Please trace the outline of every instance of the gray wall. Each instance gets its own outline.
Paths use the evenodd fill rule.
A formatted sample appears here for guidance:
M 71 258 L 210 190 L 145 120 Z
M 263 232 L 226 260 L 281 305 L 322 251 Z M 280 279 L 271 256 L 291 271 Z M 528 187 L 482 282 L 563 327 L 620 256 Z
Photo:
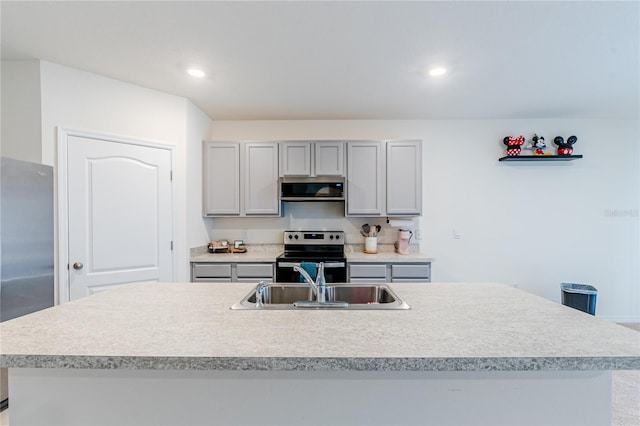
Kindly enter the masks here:
M 29 162 L 42 163 L 42 151 L 41 98 L 40 61 L 36 60 L 26 61 L 1 61 L 1 85 L 0 89 L 1 105 L 1 139 L 0 150 L 4 156 Z

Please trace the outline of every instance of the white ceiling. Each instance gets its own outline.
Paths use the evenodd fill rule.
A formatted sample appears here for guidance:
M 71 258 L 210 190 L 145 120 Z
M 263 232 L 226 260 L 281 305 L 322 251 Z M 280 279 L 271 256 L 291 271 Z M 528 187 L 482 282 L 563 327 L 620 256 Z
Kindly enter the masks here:
M 639 114 L 640 2 L 587 1 L 553 2 L 534 1 L 364 2 L 96 2 L 1 2 L 1 59 L 42 59 L 189 98 L 213 119 L 425 119 L 464 118 L 636 118 Z M 425 68 L 443 64 L 450 72 L 439 79 L 425 77 Z M 185 68 L 194 65 L 204 68 L 208 75 L 199 81 L 185 74 Z

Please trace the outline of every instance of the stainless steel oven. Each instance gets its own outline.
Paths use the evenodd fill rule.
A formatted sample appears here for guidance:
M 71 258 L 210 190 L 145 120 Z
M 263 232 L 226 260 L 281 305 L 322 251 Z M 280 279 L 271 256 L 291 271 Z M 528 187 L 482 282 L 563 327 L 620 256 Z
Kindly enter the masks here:
M 284 231 L 284 253 L 276 258 L 276 282 L 300 282 L 300 274 L 293 267 L 304 262 L 318 263 L 323 261 L 325 278 L 327 283 L 346 282 L 347 275 L 346 270 L 346 258 L 344 254 L 344 232 L 340 231 Z

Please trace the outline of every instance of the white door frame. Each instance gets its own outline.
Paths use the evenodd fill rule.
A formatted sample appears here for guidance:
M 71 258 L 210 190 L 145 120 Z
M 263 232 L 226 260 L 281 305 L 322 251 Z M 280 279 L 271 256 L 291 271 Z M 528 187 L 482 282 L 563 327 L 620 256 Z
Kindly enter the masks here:
M 58 270 L 56 275 L 58 291 L 57 304 L 65 303 L 70 300 L 70 286 L 68 226 L 68 192 L 67 171 L 68 137 L 75 136 L 96 139 L 132 145 L 165 149 L 169 150 L 171 154 L 171 169 L 175 171 L 175 145 L 152 140 L 86 130 L 68 128 L 57 126 L 56 162 L 55 167 L 56 214 L 57 232 L 56 238 L 57 242 L 57 266 Z M 175 241 L 175 235 L 177 211 L 175 202 L 174 183 L 173 178 L 170 185 L 171 189 L 171 201 L 172 221 L 171 238 L 174 242 L 174 246 L 171 252 L 172 272 L 172 280 L 176 281 L 177 261 Z

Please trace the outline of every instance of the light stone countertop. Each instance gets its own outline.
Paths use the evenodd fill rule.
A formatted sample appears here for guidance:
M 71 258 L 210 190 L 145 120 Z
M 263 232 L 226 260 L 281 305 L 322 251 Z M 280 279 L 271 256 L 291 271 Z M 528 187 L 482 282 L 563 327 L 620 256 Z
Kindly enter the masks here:
M 268 370 L 445 371 L 504 370 L 589 370 L 640 369 L 640 333 L 505 285 L 474 283 L 398 283 L 389 285 L 411 306 L 410 310 L 381 311 L 331 310 L 229 310 L 231 306 L 251 291 L 253 283 L 137 283 L 106 291 L 0 324 L 0 367 L 16 367 L 114 369 Z
M 192 250 L 190 262 L 221 263 L 236 262 L 240 263 L 245 262 L 275 262 L 277 257 L 284 252 L 283 245 L 247 245 L 247 253 L 210 253 L 206 252 L 206 246 L 201 250 Z M 421 262 L 432 262 L 436 260 L 422 253 L 412 252 L 406 255 L 402 255 L 398 254 L 393 251 L 393 245 L 385 244 L 378 245 L 378 253 L 374 254 L 364 253 L 364 245 L 347 245 L 345 248 L 345 255 L 348 262 L 371 262 L 378 263 Z M 412 251 L 417 249 L 413 246 L 411 246 Z
M 190 261 L 193 262 L 216 263 L 232 263 L 271 262 L 271 263 L 275 262 L 277 256 L 282 253 L 258 252 L 248 251 L 245 253 L 209 253 L 193 256 L 191 257 Z
M 350 252 L 346 253 L 347 261 L 353 263 L 359 262 L 390 263 L 413 262 L 432 262 L 435 260 L 422 253 L 410 253 L 406 255 L 402 255 L 394 252 L 380 252 L 372 254 L 361 252 Z
M 259 244 L 255 245 L 246 245 L 247 252 L 243 253 L 209 253 L 206 246 L 191 248 L 190 262 L 221 263 L 228 263 L 274 262 L 277 256 L 283 253 L 284 247 L 282 244 Z

